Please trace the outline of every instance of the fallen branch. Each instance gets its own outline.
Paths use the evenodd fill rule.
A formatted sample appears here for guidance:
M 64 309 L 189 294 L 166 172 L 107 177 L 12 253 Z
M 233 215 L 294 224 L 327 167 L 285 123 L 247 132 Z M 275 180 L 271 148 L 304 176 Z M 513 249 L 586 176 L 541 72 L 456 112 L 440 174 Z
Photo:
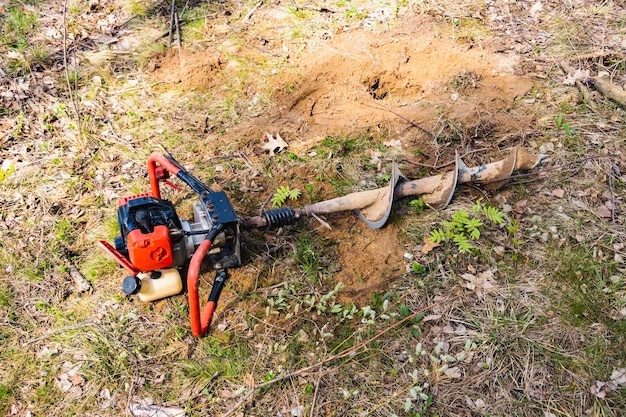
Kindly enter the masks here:
M 167 48 L 171 47 L 172 42 L 173 38 L 174 18 L 175 10 L 175 0 L 172 0 L 171 5 L 170 11 L 169 30 L 168 35 Z
M 591 93 L 588 87 L 580 80 L 576 78 L 575 85 L 581 94 L 584 103 L 588 105 L 591 108 L 595 110 L 596 106 L 595 102 L 591 98 Z M 575 72 L 569 65 L 566 61 L 563 61 L 559 64 L 568 75 L 574 75 Z
M 607 98 L 613 101 L 626 110 L 626 91 L 620 87 L 608 81 L 598 77 L 590 76 L 582 78 L 577 78 L 576 72 L 566 61 L 562 61 L 560 65 L 567 74 L 576 78 L 574 83 L 581 93 L 584 101 L 592 107 L 593 107 L 588 87 L 593 88 Z
M 303 9 L 310 10 L 322 13 L 335 13 L 335 11 L 327 8 L 325 7 L 320 7 L 308 5 L 299 5 L 294 1 L 296 0 L 291 0 L 291 1 L 294 6 L 296 10 L 301 10 Z
M 613 101 L 626 110 L 626 91 L 620 87 L 615 85 L 610 82 L 600 78 L 596 77 L 589 77 L 586 82 L 589 86 L 593 88 L 599 92 L 607 98 Z
M 63 61 L 64 71 L 66 83 L 68 90 L 69 97 L 72 102 L 76 118 L 78 134 L 81 144 L 84 145 L 83 140 L 82 127 L 82 123 L 79 108 L 78 101 L 73 92 L 69 74 L 68 64 L 67 33 L 67 0 L 65 0 L 63 6 Z

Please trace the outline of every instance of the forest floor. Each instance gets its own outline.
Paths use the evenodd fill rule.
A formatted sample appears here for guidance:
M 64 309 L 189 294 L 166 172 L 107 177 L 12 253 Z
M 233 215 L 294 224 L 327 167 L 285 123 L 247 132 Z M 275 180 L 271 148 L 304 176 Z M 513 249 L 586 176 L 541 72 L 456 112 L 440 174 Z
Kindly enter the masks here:
M 8 416 L 544 416 L 621 416 L 626 406 L 625 150 L 626 8 L 618 1 L 469 1 L 387 0 L 174 2 L 179 25 L 171 25 L 170 2 L 0 0 L 0 414 Z M 519 147 L 547 156 L 535 170 L 513 173 L 510 182 L 496 190 L 476 184 L 459 186 L 447 208 L 432 208 L 416 197 L 396 202 L 386 227 L 373 231 L 349 212 L 324 216 L 331 231 L 313 218 L 273 231 L 241 231 L 243 267 L 232 270 L 207 336 L 197 339 L 191 335 L 187 298 L 184 294 L 147 304 L 120 291 L 125 272 L 96 245 L 101 238 L 110 242 L 118 235 L 117 199 L 149 190 L 146 161 L 152 151 L 171 154 L 189 171 L 215 189 L 224 190 L 241 218 L 255 216 L 279 186 L 301 194 L 288 204 L 296 207 L 388 184 L 394 161 L 407 179 L 424 178 L 453 170 L 457 151 L 469 167 L 501 160 Z M 173 202 L 181 219 L 189 219 L 197 194 L 166 187 L 163 196 Z M 215 274 L 206 267 L 199 287 L 206 300 Z M 473 221 L 476 239 L 461 244 L 465 219 Z M 451 241 L 432 242 L 448 227 Z

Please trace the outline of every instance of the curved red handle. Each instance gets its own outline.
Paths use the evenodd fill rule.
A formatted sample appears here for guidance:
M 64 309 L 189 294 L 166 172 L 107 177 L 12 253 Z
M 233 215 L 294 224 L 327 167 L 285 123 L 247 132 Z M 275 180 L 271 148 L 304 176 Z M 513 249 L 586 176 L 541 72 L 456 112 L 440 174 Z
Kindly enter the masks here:
M 177 175 L 180 170 L 181 169 L 169 160 L 163 155 L 159 153 L 153 152 L 148 158 L 148 170 L 151 187 L 152 195 L 157 198 L 160 198 L 160 193 L 159 182 L 157 177 L 156 172 L 157 163 L 167 170 L 171 175 Z
M 197 248 L 190 262 L 188 271 L 187 280 L 190 318 L 192 334 L 196 337 L 201 337 L 207 332 L 215 307 L 215 302 L 209 301 L 205 306 L 201 316 L 200 312 L 199 291 L 198 293 L 199 281 L 199 274 L 202 261 L 212 246 L 212 240 L 204 240 Z

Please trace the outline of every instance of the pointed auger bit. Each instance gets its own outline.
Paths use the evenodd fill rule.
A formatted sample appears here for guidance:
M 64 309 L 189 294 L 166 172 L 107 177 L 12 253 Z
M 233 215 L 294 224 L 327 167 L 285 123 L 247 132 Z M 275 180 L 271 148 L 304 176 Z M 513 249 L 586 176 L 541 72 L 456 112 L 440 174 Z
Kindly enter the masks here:
M 393 173 L 389 186 L 380 189 L 351 194 L 340 198 L 345 200 L 351 200 L 351 196 L 359 194 L 362 206 L 356 208 L 352 207 L 357 214 L 370 228 L 377 229 L 383 227 L 390 215 L 393 202 L 405 197 L 420 195 L 425 203 L 435 208 L 445 208 L 450 202 L 458 185 L 469 183 L 483 183 L 485 188 L 496 189 L 503 187 L 508 181 L 514 171 L 524 169 L 532 169 L 539 165 L 546 155 L 531 154 L 526 148 L 514 148 L 512 153 L 505 159 L 495 162 L 474 167 L 469 167 L 456 152 L 455 169 L 449 172 L 426 178 L 410 181 L 405 178 L 394 164 L 392 169 Z M 373 198 L 369 202 L 362 193 L 369 193 L 368 197 Z M 390 198 L 391 190 L 393 188 L 393 194 Z M 378 194 L 371 193 L 378 190 Z

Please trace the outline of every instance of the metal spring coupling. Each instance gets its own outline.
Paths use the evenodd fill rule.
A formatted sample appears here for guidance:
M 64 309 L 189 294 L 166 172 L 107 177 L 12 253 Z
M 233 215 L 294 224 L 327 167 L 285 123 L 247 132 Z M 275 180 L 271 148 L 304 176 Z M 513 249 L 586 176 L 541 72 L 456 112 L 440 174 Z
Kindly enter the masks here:
M 287 207 L 282 208 L 274 209 L 264 213 L 263 216 L 267 223 L 265 229 L 269 229 L 276 228 L 288 225 L 293 225 L 299 217 L 295 212 L 292 207 Z

